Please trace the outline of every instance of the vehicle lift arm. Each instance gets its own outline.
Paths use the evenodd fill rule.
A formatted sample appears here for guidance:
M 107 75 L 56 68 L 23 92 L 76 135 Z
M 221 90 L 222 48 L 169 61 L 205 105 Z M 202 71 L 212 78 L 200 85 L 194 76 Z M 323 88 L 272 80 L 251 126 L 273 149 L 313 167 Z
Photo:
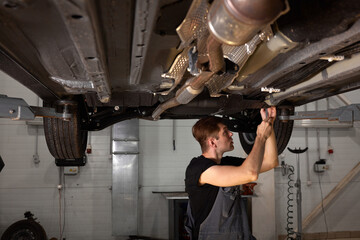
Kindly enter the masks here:
M 66 104 L 60 113 L 55 108 L 43 107 L 29 106 L 23 99 L 19 98 L 12 98 L 5 95 L 0 95 L 0 118 L 8 118 L 14 120 L 33 120 L 37 117 L 43 117 L 60 118 L 70 120 L 71 116 L 68 111 Z
M 70 119 L 71 115 L 68 110 L 68 105 L 64 104 L 62 109 L 60 110 L 54 108 L 44 107 L 29 106 L 23 99 L 19 98 L 12 98 L 5 95 L 0 95 L 0 118 L 8 118 L 14 120 L 32 120 L 36 117 L 50 117 L 55 118 Z M 346 106 L 335 109 L 333 109 L 322 111 L 311 111 L 295 112 L 294 115 L 289 115 L 281 112 L 278 117 L 279 120 L 287 121 L 288 120 L 316 119 L 326 119 L 330 121 L 337 121 L 340 123 L 351 123 L 355 121 L 360 121 L 360 104 L 352 104 L 347 106 Z

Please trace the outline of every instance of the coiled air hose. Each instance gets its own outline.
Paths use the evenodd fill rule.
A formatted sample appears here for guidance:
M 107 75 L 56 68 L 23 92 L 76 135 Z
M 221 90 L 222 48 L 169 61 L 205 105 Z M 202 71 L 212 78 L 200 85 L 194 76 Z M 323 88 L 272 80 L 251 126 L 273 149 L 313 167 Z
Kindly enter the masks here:
M 288 178 L 288 189 L 287 200 L 288 198 L 287 205 L 287 228 L 286 226 L 287 233 L 287 240 L 291 240 L 296 239 L 290 236 L 294 234 L 293 225 L 293 212 L 294 214 L 293 208 L 294 204 L 293 206 L 294 197 L 293 199 L 294 192 L 293 194 L 292 190 L 294 187 L 294 181 L 292 177 L 294 174 L 294 167 L 291 165 L 287 165 L 289 171 Z

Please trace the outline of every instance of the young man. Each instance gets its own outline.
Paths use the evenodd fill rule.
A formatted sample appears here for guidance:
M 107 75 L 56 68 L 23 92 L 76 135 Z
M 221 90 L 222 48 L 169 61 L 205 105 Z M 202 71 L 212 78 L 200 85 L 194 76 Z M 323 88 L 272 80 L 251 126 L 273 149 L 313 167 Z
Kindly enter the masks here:
M 267 108 L 267 115 L 264 109 L 259 110 L 263 120 L 257 128 L 257 136 L 252 150 L 246 159 L 235 157 L 223 157 L 223 153 L 234 150 L 232 135 L 233 135 L 221 121 L 221 118 L 213 117 L 209 117 L 199 120 L 193 127 L 193 135 L 200 144 L 202 152 L 201 156 L 192 159 L 186 170 L 186 176 L 185 180 L 186 190 L 189 196 L 188 215 L 190 220 L 186 227 L 191 234 L 193 240 L 200 239 L 214 240 L 223 239 L 229 240 L 236 239 L 255 239 L 250 232 L 244 201 L 241 197 L 239 189 L 239 185 L 251 182 L 257 180 L 259 174 L 274 168 L 278 165 L 278 158 L 276 141 L 273 126 L 276 115 L 276 107 Z

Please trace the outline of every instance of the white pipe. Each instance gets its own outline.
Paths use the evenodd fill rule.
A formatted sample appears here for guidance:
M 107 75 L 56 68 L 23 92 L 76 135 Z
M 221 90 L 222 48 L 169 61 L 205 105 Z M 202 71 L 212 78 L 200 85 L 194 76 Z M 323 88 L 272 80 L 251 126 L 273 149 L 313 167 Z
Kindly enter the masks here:
M 39 126 L 35 126 L 35 152 L 33 156 L 33 160 L 35 164 L 39 164 L 40 161 L 38 153 L 39 137 Z M 40 99 L 41 98 L 37 97 L 37 107 L 39 107 L 40 103 Z
M 38 132 L 39 128 L 38 130 L 38 126 L 36 126 L 36 133 L 35 148 L 35 155 L 38 156 L 38 134 L 39 136 Z M 39 108 L 39 99 L 41 98 L 37 97 L 37 105 Z
M 330 132 L 330 128 L 327 128 L 327 143 L 328 149 L 331 148 L 332 145 L 331 144 Z M 330 108 L 329 98 L 326 98 L 327 108 L 328 111 Z
M 317 146 L 318 159 L 316 160 L 320 160 L 321 157 L 320 152 L 320 129 L 318 128 L 316 128 L 316 132 Z M 318 111 L 318 101 L 316 101 L 315 104 L 315 111 Z
M 174 118 L 173 123 L 173 129 L 171 130 L 173 130 L 172 134 L 173 140 L 172 138 L 173 142 L 173 151 L 177 150 L 176 149 L 176 135 L 175 137 L 176 131 L 175 132 L 176 128 L 176 121 Z
M 307 182 L 307 186 L 310 186 L 312 183 L 310 177 L 310 170 L 309 155 L 309 151 L 306 151 L 306 166 Z M 305 128 L 305 148 L 308 148 L 309 147 L 308 138 L 308 128 Z M 304 107 L 304 111 L 307 111 L 307 106 L 305 103 Z
M 91 145 L 91 136 L 92 138 L 91 134 L 92 136 L 91 131 L 89 131 L 88 134 L 88 145 L 92 146 Z

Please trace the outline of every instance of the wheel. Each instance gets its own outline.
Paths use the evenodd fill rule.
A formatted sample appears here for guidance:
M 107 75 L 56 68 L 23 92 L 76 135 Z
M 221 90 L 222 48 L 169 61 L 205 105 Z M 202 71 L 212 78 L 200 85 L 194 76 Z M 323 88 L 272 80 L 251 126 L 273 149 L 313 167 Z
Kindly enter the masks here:
M 76 102 L 71 102 L 71 107 L 72 117 L 69 121 L 57 118 L 44 118 L 44 128 L 46 141 L 50 152 L 55 159 L 79 159 L 84 157 L 86 148 L 87 140 L 87 131 L 81 129 L 81 115 Z M 67 101 L 66 104 L 70 104 Z
M 3 234 L 0 240 L 47 240 L 47 236 L 45 231 L 42 226 L 38 223 L 31 219 L 27 220 L 21 220 L 16 222 L 9 226 Z
M 241 145 L 244 151 L 248 154 L 251 152 L 253 145 L 255 141 L 256 135 L 256 133 L 251 133 L 239 132 L 239 137 Z
M 276 138 L 277 143 L 278 153 L 279 155 L 283 152 L 287 145 L 290 139 L 292 133 L 293 125 L 293 120 L 285 122 L 279 121 L 277 118 L 274 123 L 274 130 Z M 239 132 L 239 136 L 240 142 L 245 152 L 248 154 L 251 152 L 256 136 L 255 132 L 251 133 Z
M 294 120 L 284 121 L 280 121 L 277 117 L 274 123 L 274 130 L 276 138 L 278 151 L 279 156 L 285 149 L 290 139 L 292 133 Z M 248 154 L 251 152 L 256 136 L 256 132 L 244 133 L 246 132 L 239 132 L 239 136 L 240 142 L 245 152 Z
M 291 137 L 292 132 L 293 128 L 294 121 L 292 120 L 284 122 L 285 121 L 275 120 L 274 128 L 277 144 L 278 152 L 279 156 L 285 149 Z

